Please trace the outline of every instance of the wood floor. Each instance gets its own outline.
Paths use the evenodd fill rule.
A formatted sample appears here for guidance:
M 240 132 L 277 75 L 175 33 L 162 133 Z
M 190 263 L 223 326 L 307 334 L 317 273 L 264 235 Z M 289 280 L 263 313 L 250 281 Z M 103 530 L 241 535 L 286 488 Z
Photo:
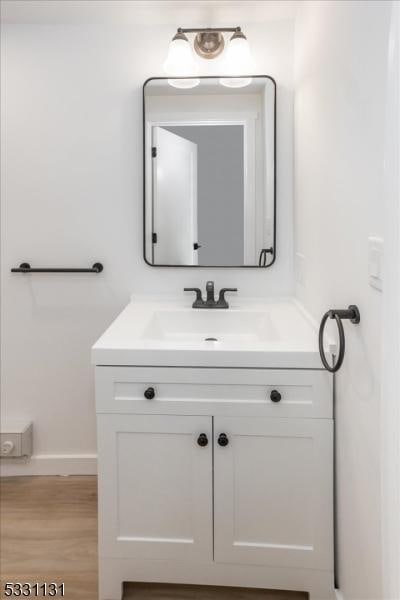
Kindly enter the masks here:
M 6 582 L 34 583 L 52 582 L 65 583 L 65 599 L 70 600 L 97 600 L 97 508 L 96 477 L 75 477 L 14 477 L 1 479 L 0 510 L 1 554 L 0 571 L 1 590 L 0 598 L 4 597 L 4 586 Z M 137 583 L 126 585 L 124 600 L 306 600 L 307 594 L 301 593 L 232 588 L 218 588 L 207 586 L 182 586 Z

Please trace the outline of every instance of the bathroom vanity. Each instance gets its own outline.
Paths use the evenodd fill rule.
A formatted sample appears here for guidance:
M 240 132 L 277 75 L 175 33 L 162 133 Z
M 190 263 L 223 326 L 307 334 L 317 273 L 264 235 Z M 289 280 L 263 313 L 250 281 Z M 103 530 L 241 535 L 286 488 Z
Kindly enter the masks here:
M 333 597 L 333 376 L 321 368 L 314 327 L 300 307 L 292 300 L 277 301 L 233 300 L 228 311 L 192 310 L 189 297 L 176 300 L 134 299 L 92 348 L 92 361 L 96 366 L 96 403 L 98 431 L 100 593 L 100 600 L 120 600 L 123 581 L 207 584 L 307 591 L 312 599 L 324 600 Z
M 93 347 L 92 359 L 96 367 L 96 400 L 98 427 L 100 600 L 120 600 L 123 581 L 192 583 L 308 591 L 313 599 L 326 600 L 333 595 L 333 403 L 332 376 L 321 367 L 315 328 L 294 300 L 244 300 L 235 288 L 223 288 L 215 299 L 213 282 L 208 281 L 204 299 L 199 288 L 186 288 L 179 299 L 134 299 Z M 144 227 L 143 232 L 143 256 L 149 267 L 228 267 L 261 269 L 273 266 L 277 256 L 276 223 L 276 84 L 272 77 L 262 75 L 228 80 L 216 76 L 177 79 L 151 78 L 143 86 Z

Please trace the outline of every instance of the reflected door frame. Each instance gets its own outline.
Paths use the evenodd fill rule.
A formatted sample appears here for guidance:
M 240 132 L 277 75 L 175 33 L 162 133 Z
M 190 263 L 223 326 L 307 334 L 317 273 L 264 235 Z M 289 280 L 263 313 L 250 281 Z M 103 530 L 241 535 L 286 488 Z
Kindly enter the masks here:
M 147 119 L 145 125 L 145 172 L 146 192 L 145 201 L 146 205 L 145 244 L 146 257 L 152 257 L 153 188 L 152 175 L 152 158 L 151 154 L 152 140 L 152 131 L 154 127 L 193 126 L 231 126 L 238 125 L 243 126 L 244 178 L 244 249 L 243 266 L 254 266 L 258 261 L 257 248 L 261 247 L 262 242 L 254 232 L 258 231 L 256 225 L 260 216 L 257 209 L 257 204 L 262 205 L 262 199 L 256 185 L 256 147 L 255 122 L 258 116 L 257 112 L 246 111 L 238 113 L 226 113 L 222 119 L 220 113 L 207 113 L 204 118 L 199 118 L 199 113 L 181 113 L 179 119 L 175 114 L 173 119 L 168 114 L 158 113 L 153 114 L 151 119 Z

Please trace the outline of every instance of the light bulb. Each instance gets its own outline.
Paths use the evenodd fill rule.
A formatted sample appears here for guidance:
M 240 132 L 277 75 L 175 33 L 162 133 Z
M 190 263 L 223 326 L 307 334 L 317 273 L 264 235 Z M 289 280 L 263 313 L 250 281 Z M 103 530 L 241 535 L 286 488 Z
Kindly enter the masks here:
M 227 78 L 220 78 L 219 80 L 220 84 L 226 87 L 233 88 L 240 88 L 245 87 L 251 84 L 253 78 L 249 77 L 229 77 Z
M 188 89 L 196 87 L 200 83 L 200 79 L 198 78 L 184 78 L 182 79 L 168 79 L 168 84 L 172 86 L 173 87 L 180 89 Z
M 224 74 L 234 76 L 247 75 L 253 71 L 254 67 L 254 60 L 247 39 L 241 31 L 237 31 L 233 35 L 228 44 L 225 54 L 222 67 Z
M 190 76 L 197 73 L 197 66 L 195 62 L 192 49 L 186 35 L 179 32 L 174 37 L 169 46 L 167 58 L 164 64 L 164 69 L 167 75 L 174 77 Z

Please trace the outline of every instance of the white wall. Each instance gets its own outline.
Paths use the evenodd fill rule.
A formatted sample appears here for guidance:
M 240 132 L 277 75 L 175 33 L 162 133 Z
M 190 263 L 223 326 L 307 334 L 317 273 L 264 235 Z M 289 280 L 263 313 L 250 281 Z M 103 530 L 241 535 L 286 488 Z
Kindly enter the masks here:
M 357 327 L 346 324 L 347 349 L 344 366 L 337 376 L 336 416 L 337 437 L 338 507 L 338 564 L 339 584 L 346 600 L 382 599 L 380 551 L 380 398 L 381 314 L 382 294 L 368 285 L 367 237 L 383 235 L 383 163 L 388 27 L 391 2 L 359 1 L 349 2 L 313 1 L 302 3 L 295 36 L 296 76 L 295 113 L 295 212 L 296 252 L 304 255 L 303 282 L 297 284 L 297 295 L 318 321 L 328 308 L 357 304 L 361 312 L 361 324 Z
M 385 197 L 384 212 L 385 260 L 384 270 L 385 292 L 383 298 L 383 322 L 382 343 L 383 347 L 382 366 L 382 386 L 381 419 L 382 473 L 382 539 L 383 597 L 387 600 L 397 600 L 400 596 L 400 426 L 400 377 L 399 373 L 400 355 L 400 214 L 400 61 L 400 2 L 392 2 L 390 37 L 388 52 L 388 72 L 387 105 L 385 128 Z
M 7 5 L 16 23 L 3 25 L 2 229 L 2 407 L 4 416 L 34 420 L 34 454 L 43 457 L 60 454 L 66 470 L 91 471 L 96 450 L 93 381 L 93 371 L 89 362 L 90 346 L 127 302 L 132 292 L 180 293 L 184 285 L 201 285 L 212 277 L 218 286 L 237 286 L 241 295 L 287 294 L 292 292 L 292 143 L 293 20 L 257 21 L 257 6 L 250 14 L 246 6 L 241 8 L 241 23 L 252 45 L 260 73 L 275 76 L 278 86 L 278 257 L 275 265 L 269 270 L 203 270 L 150 268 L 142 260 L 142 136 L 141 85 L 150 76 L 162 75 L 162 65 L 169 41 L 180 22 L 165 25 L 167 8 L 158 7 L 147 20 L 143 3 L 137 2 L 142 27 L 136 26 L 131 2 L 126 26 L 104 14 L 98 23 L 92 25 L 90 9 L 98 3 L 82 3 L 83 26 L 72 3 L 56 3 L 61 13 L 54 13 L 54 3 L 47 3 L 53 21 L 64 11 L 75 10 L 73 23 L 28 24 L 44 11 L 43 4 L 34 11 L 35 2 L 12 2 Z M 105 269 L 102 275 L 12 275 L 9 269 L 23 261 L 42 266 L 89 266 L 95 261 L 103 262 Z M 197 5 L 192 21 L 187 5 L 184 25 L 214 25 L 213 14 Z M 51 461 L 39 460 L 23 467 L 23 472 L 52 471 Z M 116 10 L 127 10 L 128 3 L 115 3 Z M 237 4 L 231 17 L 240 16 Z M 27 24 L 17 24 L 25 14 Z M 81 457 L 80 466 L 72 458 Z M 229 20 L 229 8 L 224 17 Z

